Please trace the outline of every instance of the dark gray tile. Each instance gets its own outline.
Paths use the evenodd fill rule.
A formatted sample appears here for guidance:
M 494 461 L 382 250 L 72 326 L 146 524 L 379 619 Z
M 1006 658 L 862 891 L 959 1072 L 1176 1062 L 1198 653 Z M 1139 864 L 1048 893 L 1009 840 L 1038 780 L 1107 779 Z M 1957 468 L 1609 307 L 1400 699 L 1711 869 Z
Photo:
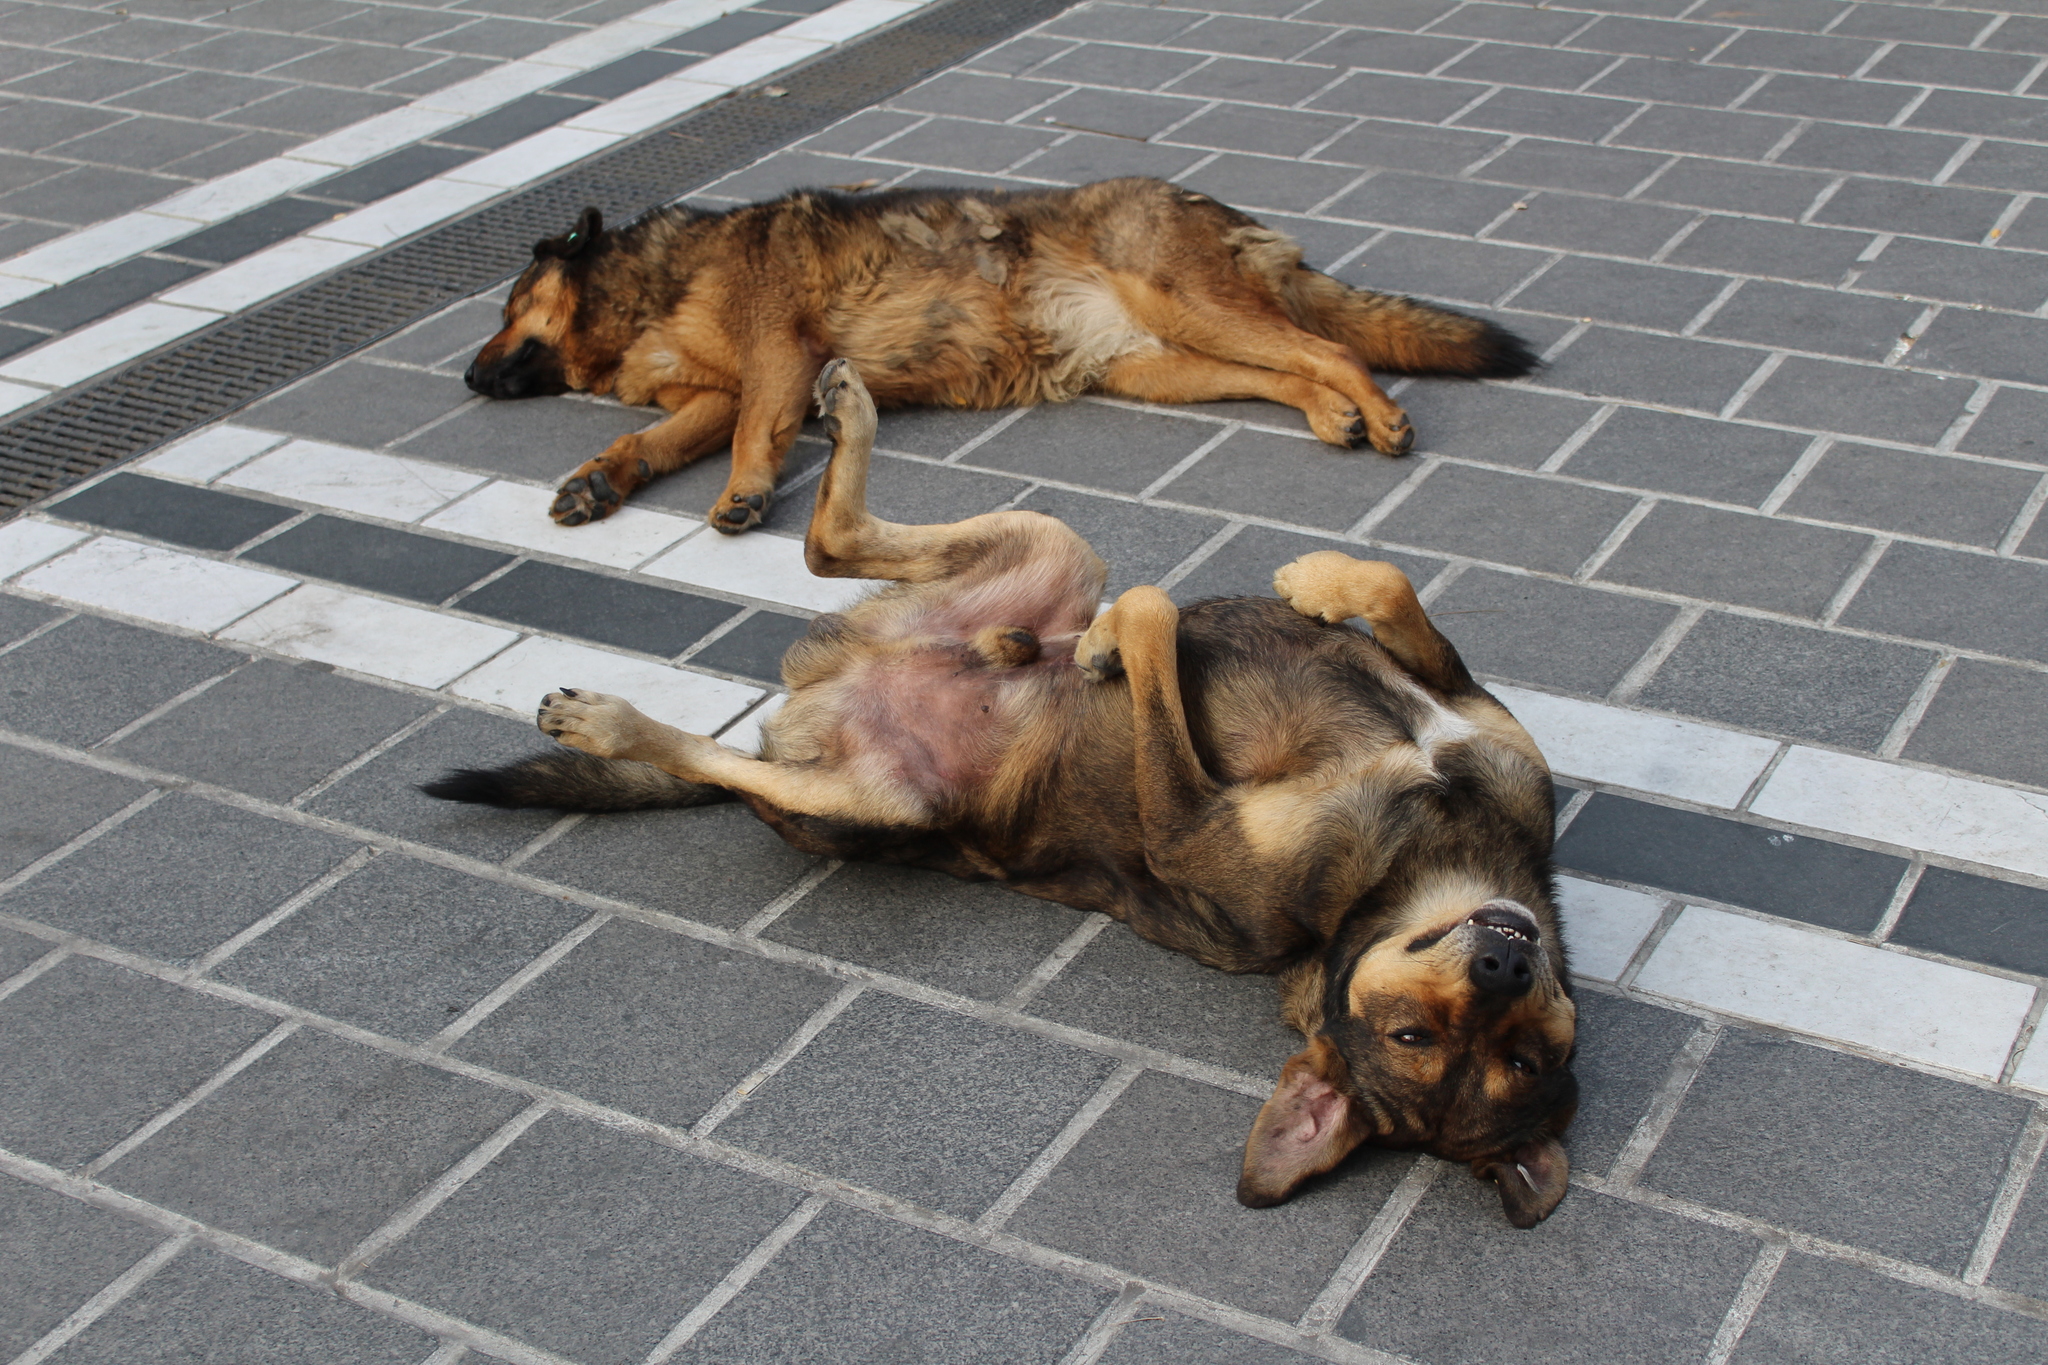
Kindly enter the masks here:
M 995 173 L 1048 144 L 1058 135 L 1058 130 L 989 124 L 941 118 L 894 139 L 885 150 L 890 159 L 938 167 Z
M 1666 257 L 1672 263 L 1832 285 L 1839 283 L 1871 241 L 1870 234 L 1715 215 L 1691 233 Z
M 1842 625 L 1911 637 L 1937 640 L 2018 658 L 2048 661 L 2048 567 L 1902 542 L 1887 550 L 1841 617 Z
M 1934 89 L 1916 108 L 1906 121 L 1910 126 L 1942 129 L 2001 138 L 2042 140 L 2048 127 L 2048 108 L 2041 99 Z M 1872 86 L 1871 90 L 1884 90 L 1902 97 L 1910 92 L 1896 88 Z
M 347 878 L 214 969 L 215 977 L 371 1030 L 417 1042 L 425 1041 L 585 918 L 587 911 L 552 897 L 478 881 L 462 874 L 390 853 Z
M 582 1362 L 637 1362 L 646 1357 L 674 1324 L 798 1202 L 799 1192 L 624 1134 L 553 1114 L 543 1118 L 366 1273 L 369 1283 Z
M 1925 445 L 1935 444 L 1955 419 L 1975 389 L 1970 381 L 1793 356 L 1782 363 L 1740 407 L 1741 417 L 1837 433 L 1873 436 Z
M 1012 75 L 1021 73 L 1048 61 L 1051 57 L 1076 50 L 1074 42 L 1026 35 L 992 47 L 970 57 L 963 64 L 964 68 Z
M 1277 994 L 1269 976 L 1224 973 L 1145 941 L 1120 924 L 1106 928 L 1025 1007 L 1036 1016 L 1264 1078 L 1276 1076 L 1285 1059 L 1300 1048 L 1300 1039 L 1279 1021 Z
M 1911 353 L 1914 365 L 1988 378 L 2048 385 L 2048 321 L 2009 314 L 1953 309 L 1939 314 Z
M 1513 385 L 1422 380 L 1401 396 L 1416 427 L 1419 450 L 1521 468 L 1532 468 L 1541 463 L 1597 411 L 1597 404 L 1536 392 Z
M 1344 189 L 1360 176 L 1356 169 L 1225 152 L 1196 172 L 1180 177 L 1180 183 L 1239 207 L 1301 214 Z
M 1705 66 L 1683 61 L 1638 59 L 1628 60 L 1590 87 L 1591 92 L 1628 99 L 1645 100 L 1709 107 L 1725 106 L 1755 83 L 1758 72 Z
M 1744 112 L 1712 111 L 1680 106 L 1657 106 L 1629 124 L 1615 139 L 1616 145 L 1748 160 L 1759 159 L 1798 125 L 1794 119 Z M 1821 164 L 1801 160 L 1793 164 Z
M 1343 116 L 1294 110 L 1277 110 L 1221 105 L 1174 130 L 1171 141 L 1193 146 L 1245 151 L 1287 157 L 1301 156 L 1311 148 L 1346 130 L 1353 121 Z
M 1441 72 L 1445 77 L 1562 90 L 1575 90 L 1602 72 L 1612 59 L 1604 55 L 1502 44 L 1482 44 Z
M 1196 66 L 1202 59 L 1196 55 L 1099 44 L 1084 44 L 1031 71 L 1034 78 L 1138 90 L 1153 90 Z M 996 69 L 978 62 L 982 70 Z
M 1274 596 L 1272 585 L 1275 570 L 1301 556 L 1321 550 L 1340 549 L 1361 559 L 1395 562 L 1417 587 L 1427 583 L 1442 567 L 1442 561 L 1340 541 L 1308 536 L 1261 526 L 1247 526 L 1178 582 L 1171 593 L 1175 600 L 1185 605 L 1209 597 Z
M 1678 331 L 1729 283 L 1725 276 L 1567 255 L 1512 298 L 1514 306 L 1544 312 Z
M 1121 137 L 1100 137 L 1080 134 L 1025 163 L 1020 172 L 1036 178 L 1073 184 L 1125 176 L 1144 176 L 1172 180 L 1204 154 L 1200 149 L 1162 146 L 1137 142 Z
M 0 1140 L 8 1149 L 61 1168 L 75 1167 L 99 1155 L 211 1075 L 277 1024 L 273 1017 L 88 958 L 73 955 L 0 1003 L 0 1086 L 10 1098 L 0 1117 Z
M 1484 85 L 1368 72 L 1353 72 L 1336 86 L 1316 96 L 1310 107 L 1346 113 L 1401 120 L 1419 124 L 1435 124 L 1457 112 L 1486 92 Z M 1228 90 L 1217 90 L 1209 93 L 1232 97 Z M 1193 81 L 1176 88 L 1188 88 Z
M 459 369 L 476 350 L 502 326 L 502 308 L 493 297 L 469 299 L 441 311 L 376 346 L 368 353 L 380 359 L 419 366 L 447 364 Z
M 294 509 L 211 489 L 196 488 L 132 473 L 120 472 L 47 506 L 56 517 L 208 550 L 227 550 L 297 515 Z
M 2048 465 L 2048 395 L 2021 389 L 2000 388 L 1962 437 L 1958 447 L 1964 451 L 2005 459 Z
M 527 626 L 670 658 L 737 613 L 735 605 L 685 592 L 539 561 L 527 561 L 460 600 L 462 610 Z
M 1474 568 L 1461 576 L 1431 607 L 1431 616 L 1474 672 L 1605 696 L 1678 611 L 1671 605 L 1539 579 Z
M 1601 793 L 1593 796 L 1558 841 L 1555 858 L 1561 868 L 1689 896 L 1702 897 L 1853 933 L 1868 933 L 1882 915 L 1907 864 L 1904 859 L 1810 837 L 1789 835 L 1741 822 Z
M 1960 167 L 1950 175 L 1946 183 L 1999 189 L 2039 192 L 2048 191 L 2048 146 L 1999 141 L 1982 143 Z
M 1600 52 L 1635 54 L 1645 56 L 1674 58 L 1682 61 L 1693 59 L 1719 45 L 1733 30 L 1724 26 L 1681 22 L 1630 16 L 1610 16 L 1597 21 L 1590 28 L 1571 37 L 1570 46 Z
M 2036 473 L 1939 456 L 1844 444 L 1831 448 L 1784 505 L 1785 513 L 1992 548 L 1996 546 L 2040 478 Z
M 55 946 L 53 942 L 9 929 L 0 929 L 0 981 L 11 977 L 48 954 Z
M 680 50 L 710 54 L 719 53 L 786 25 L 789 21 L 786 15 L 741 11 L 727 14 L 679 35 L 664 44 Z
M 1681 504 L 1659 504 L 1600 570 L 1599 577 L 1632 585 L 1804 615 L 1816 615 L 1870 542 L 1866 536 Z
M 333 1293 L 301 1285 L 200 1246 L 187 1249 L 64 1346 L 55 1358 L 64 1365 L 129 1365 L 137 1361 L 263 1360 L 268 1365 L 317 1365 L 343 1358 L 358 1365 L 412 1365 L 436 1349 L 437 1340 L 416 1327 L 353 1305 Z
M 1545 262 L 1548 253 L 1484 242 L 1466 242 L 1392 232 L 1338 272 L 1338 278 L 1358 286 L 1413 294 L 1424 297 L 1484 304 L 1491 303 Z
M 1038 122 L 1079 130 L 1146 139 L 1201 108 L 1198 100 L 1084 88 L 1073 89 L 1037 114 Z
M 1276 1209 L 1246 1210 L 1233 1196 L 1247 1138 L 1259 1101 L 1172 1076 L 1143 1073 L 1048 1176 L 1007 1226 L 1019 1236 L 1268 1316 L 1291 1319 L 1305 1309 L 1414 1158 L 1371 1152 Z
M 1381 172 L 1327 207 L 1330 215 L 1396 226 L 1472 235 L 1512 208 L 1520 193 L 1511 188 L 1393 172 Z
M 1809 125 L 1777 158 L 1784 164 L 1871 175 L 1926 180 L 1942 168 L 1964 144 L 1963 138 L 1897 129 L 1882 129 L 1818 122 Z
M 1311 1358 L 1283 1347 L 1160 1310 L 1147 1303 L 1138 1315 L 1120 1325 L 1100 1358 L 1102 1365 L 1297 1365 Z
M 0 323 L 0 357 L 11 356 L 50 339 L 50 333 Z
M 1373 535 L 1393 541 L 1561 574 L 1570 574 L 1595 550 L 1635 503 L 1630 496 L 1552 481 L 1445 464 L 1374 529 Z
M 1554 193 L 1527 197 L 1528 209 L 1515 212 L 1491 232 L 1495 239 L 1545 245 L 1565 249 L 1648 258 L 1693 218 L 1689 212 L 1660 206 Z
M 1574 1188 L 1540 1228 L 1520 1235 L 1506 1231 L 1494 1191 L 1454 1166 L 1443 1170 L 1338 1325 L 1338 1333 L 1355 1341 L 1434 1365 L 1562 1365 L 1584 1361 L 1668 1361 L 1703 1357 L 1754 1256 L 1757 1243 L 1746 1235 Z
M 780 1362 L 830 1360 L 837 1365 L 899 1365 L 906 1361 L 943 1361 L 950 1365 L 1055 1365 L 1113 1297 L 1108 1291 L 946 1238 L 838 1205 L 831 1205 L 673 1357 L 684 1365 L 775 1365 Z
M 1479 174 L 1483 179 L 1521 186 L 1534 186 L 1620 196 L 1648 177 L 1669 159 L 1660 154 L 1531 138 L 1523 140 L 1487 164 Z
M 503 810 L 436 800 L 418 792 L 417 786 L 456 768 L 496 766 L 550 746 L 533 725 L 475 711 L 456 708 L 347 776 L 307 805 L 313 813 L 489 860 L 504 859 L 558 820 L 560 812 L 539 810 Z
M 526 56 L 556 41 L 576 36 L 581 31 L 568 25 L 539 23 L 510 19 L 485 19 L 433 40 L 434 47 L 459 53 L 504 59 Z M 786 21 L 780 16 L 760 16 L 775 19 L 775 27 Z M 674 41 L 679 44 L 691 40 L 686 33 Z
M 2004 248 L 2038 252 L 2048 251 L 2048 211 L 2036 206 L 2041 202 L 2036 200 L 2027 206 L 2002 235 L 2000 243 Z
M 260 659 L 114 745 L 113 753 L 145 765 L 284 802 L 399 728 L 431 710 L 434 703 L 416 696 L 339 677 L 317 665 L 297 665 Z
M 11 643 L 64 614 L 61 609 L 21 598 L 0 595 L 0 644 Z
M 318 515 L 250 549 L 240 558 L 302 574 L 427 603 L 436 603 L 510 562 L 512 556 L 431 536 L 324 515 Z
M 1964 50 L 1960 47 L 1903 43 L 1894 48 L 1864 74 L 1869 79 L 1907 83 L 1965 87 L 2000 92 L 2015 89 L 2037 66 L 2037 59 L 2030 54 Z
M 1794 1252 L 1779 1271 L 1731 1359 L 1737 1365 L 1793 1360 L 1843 1365 L 1966 1365 L 1973 1362 L 2028 1359 L 2048 1351 L 2048 1327 L 2034 1320 L 1858 1268 Z
M 1879 50 L 1881 44 L 1867 40 L 1815 35 L 1801 36 L 1753 30 L 1740 35 L 1713 57 L 1715 63 L 1841 76 L 1851 74 Z
M 1630 101 L 1584 95 L 1508 88 L 1502 88 L 1480 105 L 1458 116 L 1457 125 L 1592 143 L 1605 135 L 1638 107 Z
M 1412 30 L 1422 28 L 1456 8 L 1455 0 L 1318 0 L 1296 16 L 1305 20 L 1346 25 L 1359 25 L 1392 30 Z
M 1335 31 L 1329 27 L 1247 16 L 1220 16 L 1207 20 L 1176 37 L 1171 45 L 1179 48 L 1278 60 L 1292 58 L 1314 44 L 1332 36 Z
M 593 69 L 574 79 L 551 86 L 550 90 L 556 94 L 608 100 L 641 87 L 693 63 L 694 56 L 649 49 L 634 53 Z
M 1364 32 L 1343 32 L 1306 55 L 1304 61 L 1366 70 L 1423 73 L 1434 70 L 1466 48 L 1468 44 L 1457 39 L 1374 31 Z
M 0 1183 L 0 1249 L 4 1249 L 10 1272 L 0 1283 L 0 1350 L 19 1354 L 51 1330 L 164 1239 L 164 1234 L 82 1202 L 12 1178 Z
M 1564 468 L 1569 474 L 1590 479 L 1753 506 L 1769 495 L 1811 441 L 1805 435 L 1642 408 L 1620 408 L 1570 458 Z
M 1385 458 L 1369 450 L 1347 451 L 1316 441 L 1244 428 L 1232 435 L 1154 495 L 1167 501 L 1192 503 L 1337 531 L 1345 530 L 1414 472 L 1414 463 Z
M 523 867 L 530 873 L 582 889 L 727 928 L 738 927 L 813 867 L 813 859 L 787 846 L 742 805 L 735 803 L 679 810 L 618 813 L 591 817 L 551 844 Z
M 1051 478 L 1135 494 L 1213 435 L 1216 428 L 1210 423 L 1083 402 L 1037 407 L 971 452 L 967 462 L 1030 477 Z M 1117 452 L 1113 461 L 1102 458 L 1105 451 Z
M 57 848 L 149 790 L 145 785 L 95 769 L 64 762 L 11 746 L 0 746 L 0 785 L 17 797 L 0 828 L 0 876 L 7 876 Z
M 2048 276 L 2038 258 L 2025 253 L 1902 237 L 1889 242 L 1881 256 L 1860 273 L 1855 282 L 1857 289 L 1992 306 L 2031 309 L 2048 297 Z
M 979 999 L 1000 1000 L 1084 921 L 1082 913 L 1021 895 L 993 882 L 968 883 L 941 873 L 912 868 L 855 864 L 842 868 L 762 933 L 768 939 Z
M 1744 1030 L 1730 1030 L 1709 1056 L 1642 1177 L 1647 1187 L 1957 1274 L 1968 1257 L 2005 1172 L 2008 1155 L 2030 1108 L 2017 1098 Z M 1865 1178 L 1872 1168 L 1891 1173 L 1880 1186 Z M 1772 1151 L 1774 1161 L 1760 1167 L 1752 1153 Z
M 315 184 L 307 191 L 323 198 L 361 204 L 369 203 L 433 177 L 473 159 L 478 154 L 473 150 L 424 144 L 415 144 Z
M 454 1046 L 453 1053 L 473 1063 L 522 1077 L 667 1124 L 686 1127 L 764 1060 L 837 991 L 840 984 L 824 976 L 619 918 L 608 923 Z
M 1324 67 L 1221 57 L 1173 81 L 1168 94 L 1276 105 L 1294 105 L 1327 84 L 1335 73 Z M 1139 89 L 1151 89 L 1166 81 L 1153 82 L 1150 77 L 1169 68 L 1169 61 L 1194 63 L 1192 54 L 1143 53 L 1127 48 L 1115 50 L 1114 63 L 1131 71 L 1126 77 L 1074 75 L 1074 58 L 1063 58 L 1031 73 L 1040 79 L 1068 79 Z M 1316 107 L 1363 113 L 1323 100 Z
M 1918 760 L 2038 785 L 2048 785 L 2048 737 L 2036 722 L 2048 700 L 2048 678 L 2037 672 L 1965 658 L 1954 666 L 1907 745 L 1906 756 Z
M 590 107 L 587 101 L 549 93 L 535 93 L 515 100 L 485 115 L 435 135 L 436 141 L 483 150 L 496 149 L 574 116 Z
M 745 621 L 690 657 L 691 665 L 737 675 L 775 685 L 781 684 L 781 660 L 789 647 L 808 632 L 810 620 L 769 611 L 758 611 Z
M 6 895 L 8 912 L 174 962 L 194 959 L 268 912 L 347 857 L 353 846 L 343 839 L 174 792 Z
M 1742 387 L 1766 357 L 1762 350 L 1686 338 L 1661 336 L 1596 326 L 1579 336 L 1566 350 L 1549 361 L 1546 383 L 1593 396 L 1611 397 L 1715 412 Z
M 1973 242 L 1980 241 L 2012 201 L 2009 194 L 1981 190 L 1852 177 L 1812 215 L 1813 221 Z
M 901 167 L 881 163 L 815 155 L 804 151 L 783 151 L 714 184 L 703 193 L 724 199 L 761 200 L 777 197 L 795 189 L 850 183 L 870 178 L 885 179 L 901 174 Z M 957 173 L 938 173 L 937 179 L 948 186 L 958 184 Z M 893 144 L 885 152 L 896 157 Z
M 332 1264 L 427 1184 L 524 1106 L 522 1097 L 309 1030 L 294 1034 L 103 1174 L 104 1182 L 211 1224 L 323 1264 Z
M 618 436 L 646 429 L 663 415 L 655 408 L 629 408 L 614 402 L 595 402 L 557 397 L 514 401 L 488 401 L 478 404 L 404 443 L 403 452 L 511 476 L 549 480 L 559 478 L 603 452 Z M 407 375 L 424 390 L 464 392 L 459 380 Z M 724 462 L 714 455 L 699 464 L 719 465 Z M 378 368 L 377 375 L 404 374 Z
M 2048 891 L 1932 866 L 1922 876 L 1889 938 L 1891 942 L 2033 975 L 2048 974 L 2048 951 L 2044 951 L 2043 929 L 2048 926 Z
M 856 1000 L 807 1047 L 757 1088 L 717 1131 L 719 1139 L 958 1216 L 972 1217 L 992 1203 L 1099 1086 L 1115 1066 L 1110 1058 L 872 991 Z
M 245 410 L 239 418 L 253 425 L 343 444 L 374 446 L 388 442 L 461 405 L 469 396 L 459 380 L 349 361 L 340 364 Z
M 1148 46 L 1159 44 L 1190 26 L 1196 17 L 1179 9 L 1164 11 L 1130 4 L 1101 3 L 1076 7 L 1040 27 L 1039 32 L 1079 39 L 1094 39 Z
M 91 744 L 203 680 L 227 672 L 248 657 L 210 644 L 133 627 L 94 616 L 80 616 L 0 657 L 0 698 L 5 700 L 10 728 L 80 746 Z
M 1584 17 L 1573 12 L 1533 11 L 1521 5 L 1482 3 L 1465 5 L 1431 27 L 1433 31 L 1526 44 L 1545 45 L 1557 42 L 1584 24 Z
M 1056 489 L 1040 489 L 1018 504 L 1020 510 L 1037 511 L 1059 518 L 1092 544 L 1108 547 L 1109 576 L 1105 591 L 1113 596 L 1132 586 L 1158 581 L 1223 526 L 1221 519 L 1171 508 L 1140 505 Z
M 1640 196 L 1649 200 L 1783 218 L 1798 218 L 1830 180 L 1826 175 L 1768 167 L 1739 165 L 1687 156 L 1662 173 Z
M 1877 4 L 1858 6 L 1829 30 L 1840 35 L 1888 40 L 1909 40 L 1967 47 L 1987 22 L 1982 14 L 1963 11 L 1944 11 L 1916 6 Z
M 59 286 L 0 311 L 0 320 L 62 332 L 106 315 L 173 286 L 199 272 L 200 267 L 148 257 L 136 257 Z
M 79 167 L 0 195 L 0 212 L 73 225 L 86 225 L 132 210 L 188 187 L 186 181 L 110 168 Z M 54 74 L 60 75 L 72 68 L 67 67 Z
M 1364 121 L 1318 153 L 1318 159 L 1369 167 L 1386 167 L 1452 176 L 1499 146 L 1502 139 L 1490 134 L 1397 123 L 1389 120 L 1373 119 Z
M 1749 281 L 1699 329 L 1705 335 L 1756 342 L 1767 346 L 1826 353 L 1882 362 L 1923 310 L 1921 304 L 1764 281 Z
M 162 247 L 166 253 L 215 264 L 236 260 L 332 218 L 340 211 L 333 205 L 302 198 L 290 197 L 277 199 Z
M 1573 1172 L 1599 1175 L 1609 1169 L 1664 1082 L 1677 1051 L 1699 1026 L 1699 1021 L 1687 1015 L 1582 989 L 1576 996 L 1577 1016 L 1573 1069 L 1580 1088 L 1581 1103 L 1566 1138 Z

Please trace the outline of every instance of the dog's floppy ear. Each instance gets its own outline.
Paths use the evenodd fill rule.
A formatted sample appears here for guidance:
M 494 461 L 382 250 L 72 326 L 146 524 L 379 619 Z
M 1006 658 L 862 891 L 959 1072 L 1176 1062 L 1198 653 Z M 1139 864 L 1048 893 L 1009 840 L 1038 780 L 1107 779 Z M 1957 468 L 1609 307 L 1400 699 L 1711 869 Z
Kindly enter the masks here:
M 601 212 L 595 207 L 587 207 L 580 216 L 575 227 L 562 236 L 545 239 L 535 244 L 534 254 L 537 259 L 552 257 L 567 260 L 582 254 L 592 247 L 603 230 Z
M 1508 1220 L 1517 1228 L 1530 1229 L 1549 1215 L 1563 1198 L 1568 1186 L 1569 1164 L 1565 1150 L 1555 1137 L 1544 1135 L 1511 1150 L 1473 1161 L 1471 1167 L 1476 1177 L 1497 1183 Z
M 1259 1209 L 1283 1202 L 1305 1179 L 1333 1168 L 1371 1134 L 1345 1090 L 1349 1067 L 1330 1038 L 1320 1034 L 1311 1039 L 1309 1046 L 1286 1063 L 1275 1089 L 1257 1117 L 1247 1144 L 1237 1197 L 1241 1204 Z

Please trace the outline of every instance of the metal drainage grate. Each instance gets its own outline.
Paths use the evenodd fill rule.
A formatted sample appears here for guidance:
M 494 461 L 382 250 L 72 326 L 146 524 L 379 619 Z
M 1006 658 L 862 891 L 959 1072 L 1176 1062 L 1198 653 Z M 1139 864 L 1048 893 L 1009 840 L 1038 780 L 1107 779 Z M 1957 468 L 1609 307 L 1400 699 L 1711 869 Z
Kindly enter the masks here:
M 882 99 L 1064 8 L 1067 0 L 947 0 L 903 23 L 777 78 L 789 94 L 773 100 L 743 95 L 728 98 L 548 181 L 262 306 L 0 426 L 0 511 L 8 512 L 207 422 L 507 277 L 526 263 L 534 240 L 559 232 L 588 203 L 618 221 L 680 197 Z

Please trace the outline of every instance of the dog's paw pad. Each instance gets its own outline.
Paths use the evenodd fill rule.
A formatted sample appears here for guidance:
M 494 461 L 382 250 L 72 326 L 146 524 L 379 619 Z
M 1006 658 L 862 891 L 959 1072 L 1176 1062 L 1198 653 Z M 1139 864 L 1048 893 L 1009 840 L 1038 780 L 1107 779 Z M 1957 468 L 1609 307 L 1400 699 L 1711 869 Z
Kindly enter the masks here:
M 772 494 L 756 492 L 747 494 L 732 492 L 709 512 L 709 521 L 715 529 L 728 534 L 736 534 L 762 524 L 773 501 Z
M 558 495 L 550 507 L 550 518 L 561 524 L 573 527 L 606 518 L 622 505 L 623 497 L 600 470 L 593 470 L 586 474 L 580 474 L 567 480 L 558 491 Z

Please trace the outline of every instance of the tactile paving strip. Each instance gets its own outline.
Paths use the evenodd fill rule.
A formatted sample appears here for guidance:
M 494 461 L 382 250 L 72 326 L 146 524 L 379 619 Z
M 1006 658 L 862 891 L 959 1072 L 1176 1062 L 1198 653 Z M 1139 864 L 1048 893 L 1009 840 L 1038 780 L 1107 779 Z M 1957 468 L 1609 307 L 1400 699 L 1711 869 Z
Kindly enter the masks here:
M 0 425 L 0 511 L 10 512 L 105 467 L 162 443 L 504 278 L 525 264 L 534 241 L 557 232 L 585 205 L 596 204 L 615 222 L 665 203 L 884 98 L 1062 9 L 1066 0 L 951 0 L 778 79 L 787 94 L 770 100 L 749 92 L 726 99 L 548 181 L 308 286 Z

